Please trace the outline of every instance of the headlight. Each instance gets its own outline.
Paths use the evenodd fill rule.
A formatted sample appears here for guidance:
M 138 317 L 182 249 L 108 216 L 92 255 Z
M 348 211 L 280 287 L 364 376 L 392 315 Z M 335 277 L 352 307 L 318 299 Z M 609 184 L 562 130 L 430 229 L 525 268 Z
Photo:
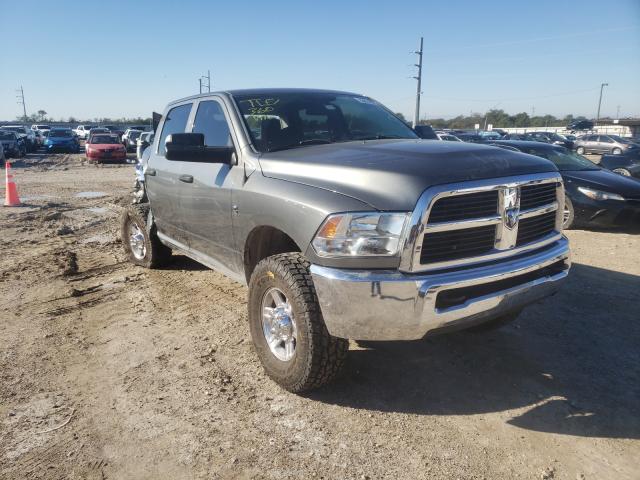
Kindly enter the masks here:
M 620 195 L 613 193 L 605 192 L 597 190 L 590 189 L 585 187 L 578 187 L 579 191 L 588 197 L 594 200 L 613 200 L 624 201 L 625 199 Z
M 397 254 L 400 247 L 400 241 L 409 214 L 405 213 L 356 212 L 331 215 L 324 222 L 318 231 L 312 243 L 317 254 L 322 257 L 343 256 L 393 256 Z

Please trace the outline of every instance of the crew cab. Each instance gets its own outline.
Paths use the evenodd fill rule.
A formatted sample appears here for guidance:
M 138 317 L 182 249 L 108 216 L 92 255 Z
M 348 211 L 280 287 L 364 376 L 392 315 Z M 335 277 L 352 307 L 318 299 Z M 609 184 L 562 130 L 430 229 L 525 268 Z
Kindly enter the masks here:
M 170 103 L 158 124 L 144 172 L 148 202 L 130 206 L 122 216 L 121 233 L 125 249 L 132 263 L 152 268 L 168 263 L 172 252 L 182 253 L 248 286 L 248 320 L 255 350 L 268 376 L 293 393 L 316 388 L 334 379 L 346 360 L 349 340 L 413 340 L 437 333 L 471 327 L 495 327 L 515 318 L 524 306 L 553 294 L 570 271 L 569 245 L 562 233 L 564 190 L 559 170 L 545 159 L 486 145 L 423 140 L 388 109 L 367 96 L 337 91 L 290 89 L 255 89 L 202 94 Z

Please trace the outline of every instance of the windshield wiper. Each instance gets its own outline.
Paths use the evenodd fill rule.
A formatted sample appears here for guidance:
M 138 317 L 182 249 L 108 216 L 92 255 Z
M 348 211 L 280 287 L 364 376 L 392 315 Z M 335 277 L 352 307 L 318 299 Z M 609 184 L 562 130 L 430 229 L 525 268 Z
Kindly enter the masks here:
M 272 152 L 297 148 L 301 146 L 311 145 L 328 144 L 334 143 L 332 141 L 324 139 L 309 139 L 305 140 L 302 140 L 297 143 L 280 147 L 271 148 L 267 151 Z
M 400 139 L 407 138 L 409 137 L 404 137 L 397 135 L 379 135 L 381 134 L 376 135 L 356 138 L 353 140 L 360 141 L 371 140 L 392 139 Z

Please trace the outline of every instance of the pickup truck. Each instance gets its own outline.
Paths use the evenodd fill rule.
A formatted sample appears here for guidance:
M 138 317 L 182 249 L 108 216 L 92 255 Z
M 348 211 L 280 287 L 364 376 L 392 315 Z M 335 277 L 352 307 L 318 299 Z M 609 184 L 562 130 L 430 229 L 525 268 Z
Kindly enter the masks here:
M 78 138 L 86 140 L 88 139 L 89 133 L 92 128 L 95 128 L 95 126 L 89 125 L 78 125 L 76 129 L 73 129 L 73 131 Z
M 553 294 L 569 272 L 570 258 L 568 242 L 562 233 L 564 193 L 562 179 L 554 165 L 545 159 L 485 145 L 423 140 L 389 110 L 368 96 L 344 92 L 296 89 L 254 89 L 202 94 L 170 103 L 159 121 L 144 172 L 148 202 L 129 206 L 122 216 L 121 233 L 125 250 L 133 263 L 154 269 L 167 263 L 174 250 L 248 285 L 248 320 L 255 350 L 267 374 L 285 389 L 298 392 L 316 388 L 334 379 L 345 362 L 350 338 L 357 341 L 412 340 L 455 329 L 495 327 L 515 318 L 524 306 Z

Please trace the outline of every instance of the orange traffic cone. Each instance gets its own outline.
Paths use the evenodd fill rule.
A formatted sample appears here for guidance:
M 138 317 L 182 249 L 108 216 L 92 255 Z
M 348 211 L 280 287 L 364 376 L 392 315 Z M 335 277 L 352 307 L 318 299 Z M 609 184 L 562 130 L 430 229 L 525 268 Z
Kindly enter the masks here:
M 11 168 L 10 162 L 7 161 L 5 165 L 6 173 L 6 196 L 4 204 L 6 206 L 20 206 L 21 204 L 18 194 L 16 185 L 13 179 L 12 173 L 10 172 Z

